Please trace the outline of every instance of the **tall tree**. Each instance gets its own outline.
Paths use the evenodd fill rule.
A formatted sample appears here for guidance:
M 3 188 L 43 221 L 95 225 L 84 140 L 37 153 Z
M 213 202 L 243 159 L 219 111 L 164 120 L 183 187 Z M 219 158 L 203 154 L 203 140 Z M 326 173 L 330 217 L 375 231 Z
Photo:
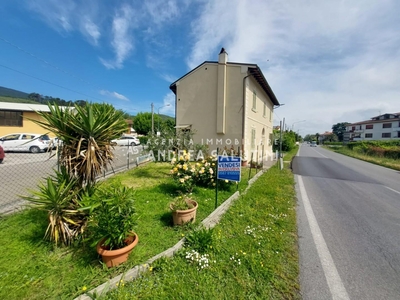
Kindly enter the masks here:
M 141 112 L 137 114 L 134 119 L 134 124 L 133 126 L 137 133 L 147 135 L 150 131 L 151 133 L 152 121 L 152 114 L 149 112 L 145 112 L 143 113 Z M 156 126 L 156 121 L 155 124 Z
M 338 137 L 338 141 L 342 142 L 343 140 L 343 135 L 346 130 L 346 126 L 352 123 L 346 122 L 341 122 L 343 123 L 338 123 L 332 126 L 332 132 Z

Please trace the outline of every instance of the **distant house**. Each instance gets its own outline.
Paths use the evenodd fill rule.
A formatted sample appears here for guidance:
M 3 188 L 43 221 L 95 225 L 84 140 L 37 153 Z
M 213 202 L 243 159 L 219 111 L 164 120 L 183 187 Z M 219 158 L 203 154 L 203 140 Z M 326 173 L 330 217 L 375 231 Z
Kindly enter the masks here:
M 4 102 L 0 102 L 0 136 L 2 136 L 13 133 L 20 133 L 24 132 L 33 133 L 47 133 L 47 131 L 41 127 L 28 119 L 41 120 L 41 118 L 35 111 L 44 112 L 50 112 L 48 105 L 34 104 L 20 103 Z M 127 129 L 126 133 L 131 133 L 132 121 L 127 119 Z
M 41 118 L 37 115 L 36 111 L 46 112 L 50 112 L 47 105 L 33 104 L 20 103 L 4 102 L 0 102 L 0 136 L 2 136 L 13 133 L 19 133 L 23 132 L 34 133 L 46 133 L 46 130 L 36 124 L 28 119 L 33 119 L 38 120 Z
M 242 155 L 247 160 L 251 160 L 251 153 L 254 153 L 254 160 L 263 153 L 267 155 L 272 154 L 273 108 L 280 105 L 277 99 L 259 67 L 255 64 L 228 62 L 228 53 L 222 48 L 217 61 L 206 61 L 201 64 L 171 84 L 170 89 L 175 93 L 176 113 L 176 129 L 192 130 L 195 132 L 194 139 L 195 143 L 208 145 L 210 150 L 220 149 L 233 147 L 242 151 Z
M 386 113 L 381 115 L 374 117 L 369 120 L 353 123 L 346 126 L 346 131 L 344 135 L 345 142 L 352 141 L 375 140 L 383 140 L 400 139 L 400 113 Z
M 332 141 L 332 140 L 334 136 L 333 132 L 324 131 L 326 132 L 319 134 L 318 139 L 319 144 L 323 144 L 325 140 L 326 141 Z

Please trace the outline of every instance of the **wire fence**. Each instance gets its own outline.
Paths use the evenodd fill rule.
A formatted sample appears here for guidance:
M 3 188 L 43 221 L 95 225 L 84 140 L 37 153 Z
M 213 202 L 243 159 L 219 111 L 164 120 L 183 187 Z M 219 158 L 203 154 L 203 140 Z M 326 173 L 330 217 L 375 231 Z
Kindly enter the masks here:
M 1 190 L 0 205 L 0 215 L 8 214 L 22 209 L 26 206 L 27 202 L 21 199 L 21 195 L 28 195 L 30 190 L 37 190 L 39 184 L 45 180 L 49 175 L 54 175 L 54 170 L 58 169 L 58 163 L 57 156 L 50 158 L 49 153 L 40 153 L 36 154 L 30 153 L 7 152 L 3 164 L 0 164 L 0 186 Z M 113 174 L 136 167 L 138 165 L 152 159 L 146 152 L 143 146 L 129 147 L 131 146 L 116 146 L 114 152 L 114 159 L 110 167 L 104 171 L 101 177 L 107 177 Z

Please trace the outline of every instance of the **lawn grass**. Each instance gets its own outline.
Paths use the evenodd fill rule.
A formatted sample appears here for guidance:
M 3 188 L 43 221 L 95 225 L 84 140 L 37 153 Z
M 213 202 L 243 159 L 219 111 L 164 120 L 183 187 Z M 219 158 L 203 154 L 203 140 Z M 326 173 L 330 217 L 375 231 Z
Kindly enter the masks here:
M 192 226 L 173 227 L 171 214 L 168 205 L 175 195 L 177 187 L 169 175 L 170 165 L 166 163 L 150 163 L 123 173 L 118 174 L 107 180 L 105 184 L 120 180 L 125 185 L 134 187 L 136 191 L 135 207 L 137 212 L 138 221 L 135 230 L 139 236 L 139 243 L 131 254 L 128 262 L 116 268 L 108 269 L 102 265 L 93 245 L 93 241 L 87 241 L 83 244 L 68 248 L 64 247 L 56 248 L 50 243 L 42 239 L 47 225 L 47 218 L 45 212 L 30 209 L 8 216 L 0 216 L 0 242 L 3 254 L 0 258 L 0 299 L 71 299 L 103 283 L 109 279 L 145 261 L 175 244 L 215 209 L 215 189 L 195 188 L 193 192 L 193 197 L 199 204 L 196 223 Z M 236 191 L 236 186 L 231 186 L 230 190 L 220 190 L 218 194 L 219 204 L 228 198 Z M 242 190 L 247 186 L 248 171 L 242 173 L 242 180 L 238 186 L 238 190 Z M 250 174 L 254 176 L 255 170 Z
M 324 148 L 335 152 L 341 154 L 355 158 L 372 163 L 378 165 L 396 170 L 400 171 L 400 160 L 393 159 L 382 157 L 380 157 L 364 154 L 359 153 L 350 149 L 346 147 L 324 147 Z
M 293 176 L 287 165 L 282 171 L 274 165 L 256 181 L 246 193 L 237 200 L 212 231 L 212 241 L 207 245 L 205 253 L 199 255 L 207 254 L 208 267 L 201 268 L 198 262 L 187 258 L 188 253 L 193 249 L 189 247 L 183 249 L 173 258 L 164 258 L 154 262 L 145 273 L 132 282 L 125 282 L 121 281 L 118 288 L 100 297 L 107 299 L 300 299 L 299 288 L 299 274 L 296 217 L 296 205 Z M 286 155 L 284 160 L 290 160 L 295 153 L 297 149 Z

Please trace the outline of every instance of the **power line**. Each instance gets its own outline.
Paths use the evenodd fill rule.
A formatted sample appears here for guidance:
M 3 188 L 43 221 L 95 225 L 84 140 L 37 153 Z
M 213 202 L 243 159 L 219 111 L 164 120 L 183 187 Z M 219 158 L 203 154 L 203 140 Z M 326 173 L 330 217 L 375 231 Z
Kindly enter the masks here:
M 59 71 L 82 82 L 89 85 L 95 86 L 91 83 L 73 74 L 58 67 L 39 57 L 29 52 L 5 39 L 1 37 L 0 36 L 0 40 L 8 44 L 22 52 L 44 63 L 49 66 L 50 66 Z M 98 86 L 95 87 L 102 89 L 104 89 L 102 87 Z
M 8 69 L 13 71 L 24 75 L 38 80 L 55 86 L 59 87 L 72 92 L 88 97 L 94 99 L 101 101 L 105 101 L 104 100 L 90 96 L 86 94 L 76 91 L 71 89 L 48 81 L 32 75 L 22 72 L 4 65 L 0 64 L 1 67 Z

